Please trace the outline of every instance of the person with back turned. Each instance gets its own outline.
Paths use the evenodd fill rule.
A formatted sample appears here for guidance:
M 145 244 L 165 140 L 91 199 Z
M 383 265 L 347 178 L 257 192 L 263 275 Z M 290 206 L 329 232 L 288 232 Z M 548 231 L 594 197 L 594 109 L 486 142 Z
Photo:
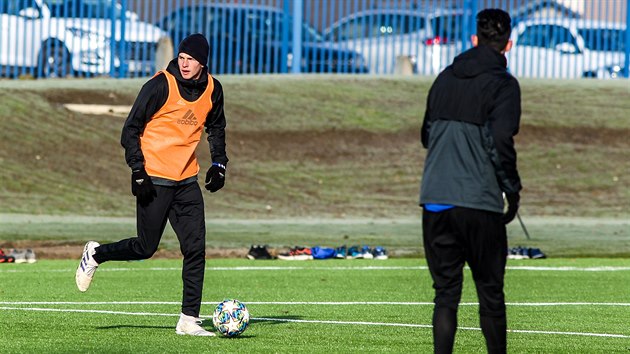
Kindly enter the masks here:
M 479 302 L 480 325 L 489 353 L 505 353 L 507 349 L 507 325 L 505 299 L 503 290 L 507 251 L 506 224 L 513 220 L 518 210 L 521 186 L 513 137 L 518 133 L 521 110 L 520 88 L 516 79 L 508 73 L 505 53 L 510 50 L 511 19 L 508 13 L 498 9 L 485 9 L 476 14 L 477 31 L 471 38 L 473 47 L 457 56 L 451 65 L 438 75 L 429 92 L 421 133 L 422 144 L 427 150 L 420 192 L 420 204 L 423 208 L 422 225 L 425 254 L 435 291 L 433 321 L 434 353 L 452 353 L 457 325 L 457 313 L 462 291 L 464 264 L 468 263 L 475 283 Z M 504 194 L 509 204 L 504 213 Z

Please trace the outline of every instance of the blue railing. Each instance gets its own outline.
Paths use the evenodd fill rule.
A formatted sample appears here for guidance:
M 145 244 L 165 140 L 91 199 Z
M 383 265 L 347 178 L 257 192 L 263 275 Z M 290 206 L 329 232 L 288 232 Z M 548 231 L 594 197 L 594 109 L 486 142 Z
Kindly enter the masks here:
M 348 73 L 436 75 L 460 53 L 470 47 L 470 37 L 475 31 L 475 14 L 482 8 L 503 8 L 513 16 L 513 50 L 506 54 L 511 72 L 518 77 L 551 78 L 612 78 L 627 77 L 630 64 L 630 34 L 627 28 L 630 11 L 630 0 L 608 1 L 494 0 L 181 0 L 0 0 L 0 75 L 14 78 L 29 76 L 40 78 L 74 76 L 144 77 L 152 75 L 164 61 L 155 56 L 167 49 L 164 60 L 174 57 L 178 43 L 188 34 L 200 32 L 206 35 L 211 46 L 209 68 L 213 74 L 320 73 Z

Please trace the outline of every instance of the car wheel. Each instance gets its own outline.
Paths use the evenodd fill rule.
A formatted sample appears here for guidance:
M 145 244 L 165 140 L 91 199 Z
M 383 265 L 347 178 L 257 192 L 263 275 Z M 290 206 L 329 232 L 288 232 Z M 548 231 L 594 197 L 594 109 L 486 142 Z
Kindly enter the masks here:
M 70 75 L 72 71 L 71 58 L 69 53 L 64 46 L 57 43 L 49 45 L 44 44 L 39 56 L 39 60 L 41 71 L 41 76 L 47 78 L 58 78 Z

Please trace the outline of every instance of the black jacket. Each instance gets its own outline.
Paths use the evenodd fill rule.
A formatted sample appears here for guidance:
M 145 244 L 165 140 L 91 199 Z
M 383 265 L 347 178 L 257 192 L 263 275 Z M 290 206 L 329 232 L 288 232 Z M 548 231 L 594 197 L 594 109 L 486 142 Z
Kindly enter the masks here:
M 520 88 L 516 79 L 507 72 L 505 57 L 490 47 L 478 46 L 461 54 L 438 76 L 430 89 L 421 133 L 423 146 L 428 149 L 421 189 L 420 203 L 448 204 L 503 213 L 502 192 L 511 193 L 519 192 L 522 188 L 517 168 L 517 158 L 513 137 L 518 133 L 521 113 Z
M 168 83 L 164 74 L 160 73 L 145 83 L 140 91 L 124 124 L 121 137 L 121 143 L 125 150 L 125 159 L 133 171 L 144 167 L 144 157 L 140 147 L 140 137 L 151 118 L 166 102 L 168 97 Z M 222 86 L 218 80 L 213 77 L 214 87 L 212 94 L 212 108 L 205 121 L 205 128 L 210 146 L 212 161 L 226 165 L 228 161 L 225 146 L 225 133 L 226 121 L 224 111 L 224 102 Z M 166 70 L 176 78 L 180 95 L 188 101 L 194 101 L 204 92 L 208 84 L 207 70 L 205 66 L 199 80 L 186 80 L 181 76 L 176 58 L 169 63 Z

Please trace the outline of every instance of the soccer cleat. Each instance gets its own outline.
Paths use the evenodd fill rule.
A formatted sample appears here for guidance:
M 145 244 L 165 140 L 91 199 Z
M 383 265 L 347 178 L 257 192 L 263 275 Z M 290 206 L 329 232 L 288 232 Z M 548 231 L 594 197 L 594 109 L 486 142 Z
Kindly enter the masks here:
M 258 255 L 259 246 L 257 245 L 252 245 L 249 250 L 246 256 L 248 259 L 253 260 L 257 259 Z
M 203 336 L 216 336 L 216 334 L 212 332 L 206 330 L 201 327 L 202 321 L 201 319 L 191 316 L 186 315 L 182 313 L 176 327 L 176 334 L 180 335 Z
M 372 251 L 373 258 L 379 260 L 384 260 L 388 259 L 388 257 L 386 249 L 380 246 L 376 246 Z
M 11 255 L 5 255 L 5 254 L 1 248 L 0 250 L 0 263 L 14 263 L 16 258 Z
M 361 258 L 366 259 L 373 259 L 374 257 L 370 248 L 366 245 L 364 245 L 361 250 L 360 252 L 361 254 Z
M 247 255 L 247 258 L 253 260 L 266 260 L 273 259 L 273 256 L 268 252 L 266 244 L 265 246 L 257 245 L 252 245 Z
M 291 248 L 289 252 L 287 253 L 280 254 L 278 255 L 278 259 L 285 260 L 311 260 L 313 259 L 312 252 L 310 248 L 298 247 L 294 247 L 296 248 Z
M 26 250 L 14 249 L 10 249 L 7 254 L 6 256 L 14 258 L 14 262 L 17 263 L 25 263 L 27 262 L 26 255 Z
M 101 245 L 97 242 L 93 241 L 89 241 L 85 245 L 80 263 L 77 269 L 75 277 L 76 284 L 79 290 L 83 292 L 87 291 L 93 278 L 95 272 L 99 265 L 93 258 L 95 252 L 95 248 L 99 247 Z
M 348 259 L 357 259 L 362 258 L 362 253 L 358 246 L 353 246 L 348 249 L 346 257 Z
M 535 259 L 541 259 L 546 258 L 546 255 L 538 248 L 530 248 L 529 251 L 530 258 Z
M 27 249 L 25 253 L 26 262 L 30 264 L 37 262 L 35 252 L 31 249 Z
M 341 259 L 345 259 L 346 257 L 347 249 L 345 245 L 335 249 L 335 258 Z

